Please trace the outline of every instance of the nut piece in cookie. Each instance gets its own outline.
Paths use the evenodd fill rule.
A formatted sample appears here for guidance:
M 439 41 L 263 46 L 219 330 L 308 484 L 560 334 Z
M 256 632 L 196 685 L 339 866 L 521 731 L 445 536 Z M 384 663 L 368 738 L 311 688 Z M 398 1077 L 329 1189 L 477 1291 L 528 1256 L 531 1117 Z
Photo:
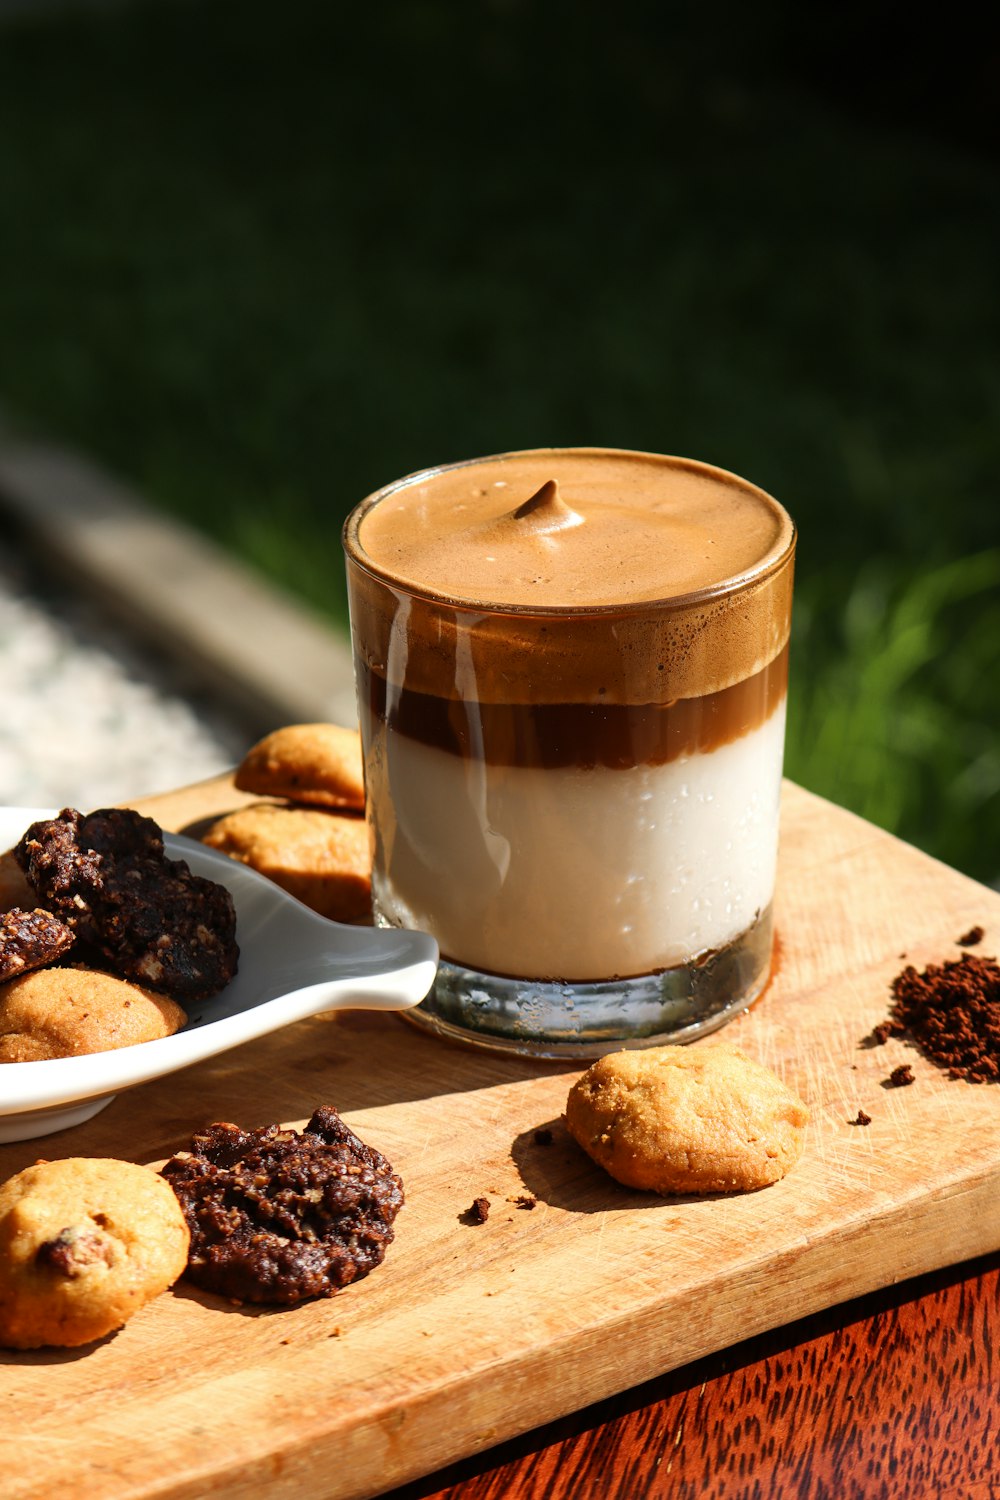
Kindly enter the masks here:
M 34 1061 L 113 1050 L 170 1035 L 186 1023 L 186 1014 L 171 998 L 139 987 L 105 973 L 71 967 L 38 970 L 0 985 L 0 1063 Z
M 333 1107 L 318 1108 L 301 1133 L 274 1125 L 246 1131 L 231 1123 L 212 1124 L 192 1139 L 192 1153 L 175 1156 L 162 1169 L 183 1207 L 192 1236 L 187 1276 L 202 1287 L 242 1301 L 289 1304 L 334 1293 L 379 1265 L 394 1234 L 392 1224 L 403 1202 L 402 1183 L 383 1156 L 352 1133 Z
M 664 1194 L 748 1191 L 777 1182 L 800 1158 L 808 1112 L 804 1104 L 772 1071 L 750 1058 L 731 1043 L 702 1046 L 662 1046 L 607 1055 L 595 1062 L 570 1090 L 565 1118 L 571 1135 L 598 1164 L 623 1185 Z
M 54 963 L 70 950 L 75 941 L 75 933 L 57 917 L 42 909 L 26 910 L 14 908 L 0 914 L 0 983 Z
M 184 860 L 166 859 L 161 831 L 154 821 L 128 809 L 102 809 L 85 816 L 68 808 L 56 818 L 31 825 L 16 848 L 15 854 L 39 900 L 72 928 L 81 945 L 80 958 L 183 1001 L 210 997 L 226 986 L 237 970 L 236 913 L 230 893 L 221 885 L 193 874 Z
M 216 821 L 203 835 L 203 842 L 262 873 L 312 909 L 329 918 L 344 922 L 369 920 L 371 913 L 371 857 L 367 826 L 363 820 L 316 809 L 263 803 L 229 813 Z
M 91 1342 L 121 1327 L 134 1313 L 178 1279 L 186 1264 L 189 1236 L 184 1216 L 173 1193 L 154 1170 L 131 1163 L 108 1159 L 74 1158 L 35 1164 L 0 1186 L 0 1346 L 24 1349 L 52 1346 L 73 1347 Z
M 265 796 L 328 807 L 362 810 L 365 802 L 361 743 L 357 731 L 326 722 L 281 727 L 265 737 L 249 751 L 234 776 L 237 789 Z

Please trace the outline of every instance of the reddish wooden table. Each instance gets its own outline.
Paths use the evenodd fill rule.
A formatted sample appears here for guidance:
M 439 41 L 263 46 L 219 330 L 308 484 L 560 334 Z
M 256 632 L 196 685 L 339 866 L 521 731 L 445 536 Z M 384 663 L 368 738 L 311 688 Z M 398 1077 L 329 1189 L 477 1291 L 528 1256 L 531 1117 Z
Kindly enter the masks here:
M 410 1485 L 390 1491 L 391 1500 L 542 1500 L 572 1500 L 599 1495 L 602 1500 L 752 1500 L 898 1499 L 933 1496 L 985 1500 L 1000 1496 L 1000 1400 L 993 1355 L 1000 1366 L 1000 1258 L 998 1254 L 924 1276 L 805 1319 L 685 1367 Z

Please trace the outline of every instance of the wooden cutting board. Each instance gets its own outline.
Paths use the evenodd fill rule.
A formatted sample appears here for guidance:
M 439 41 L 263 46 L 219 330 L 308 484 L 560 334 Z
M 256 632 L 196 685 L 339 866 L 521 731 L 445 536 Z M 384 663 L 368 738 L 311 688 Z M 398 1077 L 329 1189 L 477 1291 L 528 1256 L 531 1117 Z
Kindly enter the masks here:
M 977 922 L 987 929 L 980 953 L 1000 948 L 1000 897 L 846 813 L 789 784 L 785 787 L 778 901 L 779 963 L 766 995 L 725 1033 L 784 1076 L 812 1108 L 805 1157 L 785 1181 L 756 1194 L 680 1201 L 629 1193 L 604 1176 L 566 1137 L 560 1115 L 575 1069 L 494 1057 L 438 1042 L 398 1017 L 358 1014 L 316 1019 L 120 1097 L 83 1128 L 0 1149 L 0 1178 L 41 1156 L 114 1155 L 159 1164 L 207 1120 L 302 1123 L 318 1103 L 333 1103 L 403 1174 L 408 1197 L 384 1266 L 335 1298 L 286 1311 L 239 1308 L 180 1284 L 141 1312 L 119 1334 L 81 1352 L 0 1353 L 4 1500 L 168 1496 L 176 1500 L 369 1496 L 729 1344 L 859 1293 L 1000 1247 L 1000 1089 L 953 1082 L 898 1039 L 874 1048 L 865 1039 L 887 1010 L 887 987 L 906 959 L 920 965 L 959 955 L 955 940 Z M 240 800 L 225 779 L 142 804 L 175 831 Z M 475 1196 L 491 1199 L 489 1221 L 472 1227 L 462 1217 Z M 889 1071 L 901 1061 L 913 1064 L 913 1086 L 887 1088 Z M 853 1123 L 860 1107 L 872 1117 L 868 1128 Z

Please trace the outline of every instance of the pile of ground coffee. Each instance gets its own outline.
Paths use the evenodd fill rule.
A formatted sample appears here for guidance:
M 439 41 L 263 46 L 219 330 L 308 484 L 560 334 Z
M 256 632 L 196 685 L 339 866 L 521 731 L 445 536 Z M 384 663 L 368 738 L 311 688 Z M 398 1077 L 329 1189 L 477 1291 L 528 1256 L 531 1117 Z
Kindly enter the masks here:
M 964 954 L 961 958 L 938 965 L 930 965 L 921 973 L 910 965 L 892 982 L 891 1020 L 875 1028 L 875 1041 L 884 1042 L 890 1035 L 910 1035 L 932 1060 L 947 1069 L 950 1077 L 976 1083 L 1000 1081 L 1000 968 L 995 958 Z

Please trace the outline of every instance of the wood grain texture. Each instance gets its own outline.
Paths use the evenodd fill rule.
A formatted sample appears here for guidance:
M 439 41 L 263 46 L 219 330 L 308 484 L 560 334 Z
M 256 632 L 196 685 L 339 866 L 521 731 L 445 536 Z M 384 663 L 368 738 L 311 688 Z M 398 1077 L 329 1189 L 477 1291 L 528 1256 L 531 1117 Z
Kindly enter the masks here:
M 909 1500 L 932 1495 L 981 1500 L 1000 1494 L 1000 1398 L 995 1391 L 1000 1344 L 1000 1255 L 932 1273 L 735 1346 L 437 1474 L 392 1491 L 384 1500 L 566 1500 L 597 1493 L 606 1500 L 779 1500 Z
M 764 998 L 725 1033 L 781 1073 L 813 1111 L 804 1160 L 782 1184 L 745 1197 L 666 1201 L 623 1190 L 607 1178 L 568 1140 L 560 1116 L 574 1069 L 481 1054 L 443 1044 L 395 1017 L 358 1014 L 316 1019 L 126 1095 L 77 1131 L 0 1149 L 0 1177 L 43 1155 L 101 1154 L 158 1163 L 207 1120 L 303 1122 L 318 1103 L 331 1103 L 402 1172 L 408 1196 L 384 1267 L 335 1298 L 286 1312 L 236 1308 L 183 1286 L 152 1303 L 116 1336 L 83 1353 L 0 1354 L 0 1394 L 5 1410 L 5 1500 L 87 1494 L 91 1497 L 361 1497 L 375 1494 L 715 1352 L 863 1293 L 1000 1247 L 1000 1113 L 996 1088 L 953 1083 L 900 1040 L 866 1046 L 904 952 L 919 965 L 956 954 L 955 938 L 977 922 L 987 927 L 986 952 L 1000 939 L 1000 897 L 792 785 L 785 788 L 778 899 L 779 964 Z M 687 1390 L 682 1439 L 671 1449 L 673 1481 L 704 1485 L 707 1471 L 739 1474 L 746 1390 L 725 1395 L 699 1457 L 692 1433 L 706 1434 L 709 1414 Z M 816 1349 L 792 1374 L 781 1362 L 761 1390 L 760 1434 L 784 1419 L 768 1381 L 813 1395 L 837 1365 Z M 234 802 L 231 787 L 216 783 L 146 804 L 168 827 L 186 827 Z M 481 1194 L 493 1203 L 486 1225 L 463 1223 L 464 1210 Z M 907 1089 L 885 1087 L 897 1062 L 911 1061 L 917 1082 Z M 852 1123 L 861 1107 L 873 1118 L 867 1129 Z

